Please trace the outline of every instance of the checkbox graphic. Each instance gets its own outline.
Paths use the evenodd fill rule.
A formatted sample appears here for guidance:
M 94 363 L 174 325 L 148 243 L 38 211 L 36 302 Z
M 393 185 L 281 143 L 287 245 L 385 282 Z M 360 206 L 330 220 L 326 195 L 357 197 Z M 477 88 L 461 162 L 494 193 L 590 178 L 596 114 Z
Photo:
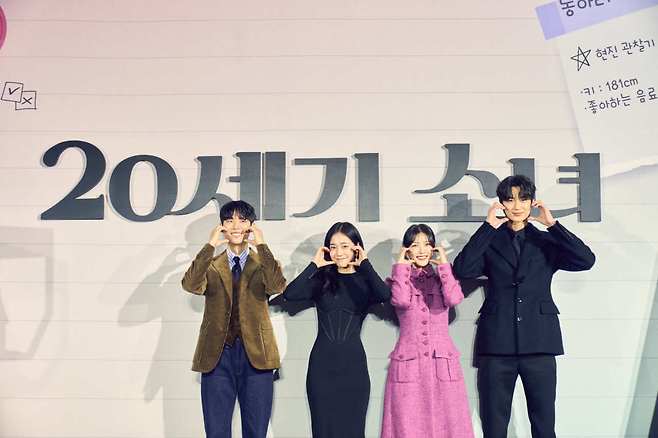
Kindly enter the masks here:
M 37 110 L 36 102 L 37 96 L 37 91 L 23 91 L 20 102 L 15 102 L 15 110 Z
M 23 84 L 16 82 L 5 82 L 3 90 L 0 100 L 18 103 L 22 102 Z

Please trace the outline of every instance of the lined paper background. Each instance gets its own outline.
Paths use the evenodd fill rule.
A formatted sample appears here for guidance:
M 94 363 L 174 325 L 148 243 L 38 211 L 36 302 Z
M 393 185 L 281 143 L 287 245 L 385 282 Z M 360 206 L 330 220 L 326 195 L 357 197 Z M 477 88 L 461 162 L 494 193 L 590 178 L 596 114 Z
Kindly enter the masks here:
M 237 198 L 237 186 L 225 177 L 238 174 L 236 151 L 285 151 L 287 155 L 287 220 L 261 223 L 267 240 L 290 278 L 305 267 L 326 229 L 336 220 L 356 221 L 355 152 L 380 152 L 382 221 L 358 224 L 379 274 L 387 275 L 410 215 L 446 214 L 440 196 L 412 194 L 413 190 L 435 186 L 446 169 L 445 143 L 471 143 L 470 169 L 489 170 L 502 177 L 510 173 L 508 158 L 535 157 L 540 198 L 554 209 L 575 206 L 576 188 L 557 184 L 557 166 L 575 165 L 572 155 L 582 150 L 555 43 L 545 41 L 533 10 L 540 3 L 517 0 L 457 2 L 441 1 L 192 1 L 188 2 L 71 0 L 2 0 L 0 4 L 7 16 L 8 34 L 0 53 L 0 82 L 20 82 L 37 93 L 38 110 L 17 112 L 6 102 L 0 102 L 0 330 L 0 437 L 190 437 L 203 435 L 198 378 L 190 368 L 203 302 L 180 291 L 181 274 L 205 241 L 217 215 L 212 204 L 194 214 L 145 223 L 127 222 L 106 205 L 104 221 L 39 221 L 39 214 L 63 197 L 82 175 L 83 156 L 69 150 L 54 169 L 40 166 L 40 158 L 50 145 L 77 138 L 98 145 L 107 159 L 108 171 L 89 197 L 106 194 L 110 171 L 122 160 L 136 154 L 155 154 L 174 166 L 179 180 L 178 208 L 187 204 L 197 186 L 197 155 L 223 155 L 222 192 Z M 658 176 L 655 166 L 606 179 L 602 181 L 603 222 L 579 224 L 573 215 L 562 222 L 589 243 L 599 258 L 592 272 L 557 274 L 552 292 L 560 309 L 567 354 L 558 360 L 558 437 L 647 437 L 658 388 L 658 331 L 656 298 L 658 231 L 652 226 L 658 210 L 655 193 Z M 304 384 L 307 360 L 317 327 L 313 308 L 291 317 L 272 312 L 284 361 L 283 378 L 275 384 L 275 403 L 270 434 L 278 438 L 311 436 Z M 366 435 L 378 437 L 388 353 L 396 340 L 396 328 L 388 323 L 369 316 L 363 332 L 372 384 Z M 335 207 L 313 219 L 292 218 L 290 214 L 308 209 L 318 196 L 322 178 L 319 168 L 292 166 L 292 158 L 349 157 L 346 187 Z M 479 434 L 474 369 L 470 366 L 474 321 L 483 296 L 478 290 L 459 306 L 450 330 L 462 355 L 474 423 Z M 154 183 L 150 167 L 139 165 L 133 175 L 132 203 L 144 214 L 152 206 Z M 531 436 L 519 381 L 509 436 Z M 458 249 L 478 224 L 440 224 L 439 233 Z M 479 199 L 480 213 L 488 202 L 475 181 L 467 177 L 449 191 Z

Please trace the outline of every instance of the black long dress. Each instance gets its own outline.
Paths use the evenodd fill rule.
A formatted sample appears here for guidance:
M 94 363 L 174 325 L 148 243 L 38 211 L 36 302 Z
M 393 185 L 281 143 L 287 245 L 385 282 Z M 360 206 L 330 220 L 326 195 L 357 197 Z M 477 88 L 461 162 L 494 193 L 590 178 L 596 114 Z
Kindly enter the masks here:
M 312 423 L 313 438 L 363 438 L 365 434 L 365 422 L 370 392 L 370 382 L 365 353 L 360 336 L 362 324 L 370 305 L 390 299 L 390 288 L 377 274 L 366 258 L 353 274 L 336 274 L 336 292 L 323 291 L 323 280 L 316 265 L 312 263 L 294 280 L 290 283 L 284 292 L 284 298 L 291 301 L 304 300 L 313 300 L 317 309 L 318 333 L 310 355 L 306 383 Z

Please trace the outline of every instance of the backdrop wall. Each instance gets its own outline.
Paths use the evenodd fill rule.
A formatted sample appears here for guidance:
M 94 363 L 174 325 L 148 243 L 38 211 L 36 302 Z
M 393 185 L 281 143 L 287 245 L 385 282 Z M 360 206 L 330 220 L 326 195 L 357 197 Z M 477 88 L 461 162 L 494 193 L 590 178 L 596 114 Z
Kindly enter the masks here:
M 261 221 L 266 238 L 290 280 L 309 263 L 327 228 L 337 220 L 353 221 L 361 230 L 371 259 L 382 277 L 388 274 L 411 216 L 447 216 L 445 194 L 465 194 L 473 201 L 472 216 L 484 215 L 491 200 L 476 177 L 466 176 L 441 193 L 413 193 L 439 184 L 448 168 L 448 144 L 470 144 L 468 169 L 488 171 L 500 179 L 512 173 L 512 158 L 533 158 L 539 197 L 553 210 L 577 207 L 581 185 L 560 183 L 558 178 L 579 176 L 557 168 L 579 165 L 573 154 L 594 153 L 606 169 L 606 149 L 582 145 L 570 97 L 562 62 L 570 57 L 544 36 L 533 9 L 541 3 L 517 0 L 460 2 L 391 0 L 279 2 L 196 0 L 192 2 L 71 0 L 2 0 L 0 5 L 7 19 L 7 37 L 0 50 L 0 85 L 9 86 L 0 107 L 0 437 L 189 437 L 203 435 L 198 375 L 189 370 L 204 301 L 181 291 L 180 278 L 218 219 L 213 202 L 193 213 L 140 222 L 124 219 L 113 205 L 109 177 L 121 161 L 135 155 L 156 155 L 176 170 L 178 194 L 174 209 L 184 208 L 193 197 L 199 180 L 198 156 L 222 156 L 220 192 L 235 199 L 246 185 L 227 179 L 241 174 L 242 152 L 284 152 L 285 186 L 275 177 L 271 187 L 285 187 L 285 219 Z M 588 180 L 601 189 L 600 220 L 586 221 L 571 213 L 560 220 L 590 245 L 598 260 L 589 273 L 557 273 L 552 291 L 560 310 L 567 354 L 558 359 L 557 429 L 559 437 L 647 437 L 654 414 L 658 384 L 657 218 L 658 167 L 649 165 Z M 282 379 L 275 383 L 275 402 L 270 433 L 274 438 L 311 436 L 304 384 L 308 356 L 316 333 L 315 310 L 309 307 L 293 315 L 274 305 L 271 311 L 283 358 Z M 103 220 L 42 220 L 40 215 L 59 201 L 76 185 L 89 161 L 77 149 L 66 150 L 52 168 L 41 163 L 44 152 L 65 140 L 82 140 L 98 147 L 108 167 L 83 197 L 103 197 Z M 378 437 L 388 356 L 397 338 L 396 326 L 381 314 L 368 317 L 363 333 L 372 383 L 366 435 Z M 483 289 L 477 287 L 456 310 L 450 328 L 462 358 L 476 431 L 480 434 L 472 350 L 475 323 Z M 293 217 L 313 207 L 326 181 L 322 167 L 294 162 L 302 158 L 345 158 L 346 179 L 337 201 L 327 211 L 311 217 Z M 139 163 L 132 173 L 130 201 L 138 215 L 152 211 L 158 186 L 151 164 Z M 432 224 L 442 239 L 449 241 L 451 260 L 480 223 L 475 219 Z M 357 153 L 376 153 L 378 174 L 358 195 Z M 509 436 L 531 436 L 519 380 Z M 364 197 L 379 204 L 379 220 L 359 221 L 358 208 Z M 28 101 L 12 101 L 18 83 L 21 91 Z

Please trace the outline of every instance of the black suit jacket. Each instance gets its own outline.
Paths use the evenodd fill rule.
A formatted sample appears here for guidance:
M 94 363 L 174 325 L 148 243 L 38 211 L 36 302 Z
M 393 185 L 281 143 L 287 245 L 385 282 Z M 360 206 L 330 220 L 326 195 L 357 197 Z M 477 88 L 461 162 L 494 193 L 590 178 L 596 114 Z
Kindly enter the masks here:
M 457 277 L 464 279 L 488 276 L 485 300 L 480 310 L 475 345 L 475 354 L 517 355 L 542 353 L 558 355 L 564 353 L 561 332 L 558 317 L 559 311 L 551 296 L 551 284 L 554 273 L 559 269 L 570 271 L 581 271 L 590 269 L 595 261 L 595 256 L 587 245 L 558 222 L 542 232 L 529 223 L 525 229 L 525 240 L 521 255 L 517 258 L 509 232 L 504 225 L 496 229 L 486 222 L 475 233 L 454 261 L 453 270 Z

